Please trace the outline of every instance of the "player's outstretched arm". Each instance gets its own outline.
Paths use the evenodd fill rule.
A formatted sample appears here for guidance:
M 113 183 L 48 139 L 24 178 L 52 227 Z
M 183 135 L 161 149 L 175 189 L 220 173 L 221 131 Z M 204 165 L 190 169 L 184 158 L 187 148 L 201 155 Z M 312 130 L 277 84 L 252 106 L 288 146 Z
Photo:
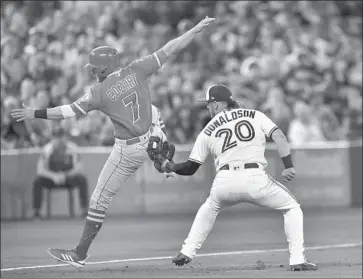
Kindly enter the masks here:
M 139 68 L 145 76 L 149 76 L 159 70 L 162 66 L 171 56 L 176 54 L 188 45 L 193 40 L 196 35 L 212 22 L 216 19 L 210 18 L 207 17 L 204 19 L 191 29 L 179 37 L 172 40 L 151 55 L 138 59 L 132 62 L 131 65 L 136 68 Z
M 282 176 L 284 177 L 284 181 L 288 181 L 292 180 L 295 176 L 295 171 L 291 157 L 291 152 L 289 144 L 286 137 L 283 132 L 279 129 L 275 129 L 277 130 L 274 130 L 271 136 L 272 140 L 276 143 L 276 147 L 284 165 L 285 169 L 283 172 Z
M 179 175 L 190 176 L 194 174 L 204 162 L 208 155 L 208 150 L 207 137 L 204 133 L 200 133 L 197 138 L 189 157 L 187 161 L 179 163 L 171 162 L 170 156 L 166 156 L 159 151 L 161 146 L 159 142 L 161 140 L 154 141 L 149 139 L 149 144 L 148 148 L 149 152 L 149 157 L 160 166 L 161 170 L 165 172 L 173 172 Z M 153 151 L 156 150 L 156 152 Z
M 53 120 L 57 120 L 69 118 L 76 116 L 75 112 L 70 105 L 62 105 L 64 106 L 59 106 L 52 108 L 44 109 L 40 109 L 26 108 L 26 107 L 19 109 L 13 109 L 11 113 L 11 116 L 18 122 L 26 120 L 32 120 L 36 118 L 39 118 Z
M 209 152 L 207 143 L 208 139 L 206 135 L 202 131 L 198 136 L 189 157 L 187 161 L 180 163 L 169 162 L 168 160 L 164 161 L 161 165 L 165 170 L 174 172 L 179 175 L 183 175 L 188 176 L 193 175 L 199 168 L 203 164 L 207 157 Z
M 189 160 L 186 161 L 181 163 L 174 163 L 169 161 L 163 162 L 165 163 L 161 166 L 167 171 L 174 172 L 179 175 L 187 176 L 191 176 L 192 175 L 198 170 L 201 165 L 198 163 Z
M 170 41 L 162 48 L 168 57 L 172 55 L 176 54 L 186 47 L 188 45 L 189 45 L 194 38 L 199 33 L 206 27 L 216 19 L 207 17 L 201 21 L 195 26 L 191 29 L 179 37 L 174 39 Z

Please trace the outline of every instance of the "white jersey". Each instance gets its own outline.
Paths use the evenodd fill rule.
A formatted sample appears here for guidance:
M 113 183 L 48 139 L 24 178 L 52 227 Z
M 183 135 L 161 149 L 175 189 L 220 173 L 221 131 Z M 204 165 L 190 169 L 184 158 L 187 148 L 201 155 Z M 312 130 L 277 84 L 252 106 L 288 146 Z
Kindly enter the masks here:
M 199 134 L 189 157 L 189 160 L 203 164 L 210 152 L 214 159 L 217 171 L 226 164 L 234 162 L 251 163 L 259 163 L 266 167 L 268 163 L 264 155 L 266 144 L 266 140 L 265 136 L 270 137 L 274 131 L 279 127 L 263 113 L 256 110 L 239 108 L 239 109 L 226 110 L 219 113 L 215 116 L 212 119 Z
M 165 125 L 162 119 L 161 118 L 161 114 L 159 109 L 153 105 L 152 106 L 152 122 L 153 124 L 158 126 L 162 129 L 165 129 Z

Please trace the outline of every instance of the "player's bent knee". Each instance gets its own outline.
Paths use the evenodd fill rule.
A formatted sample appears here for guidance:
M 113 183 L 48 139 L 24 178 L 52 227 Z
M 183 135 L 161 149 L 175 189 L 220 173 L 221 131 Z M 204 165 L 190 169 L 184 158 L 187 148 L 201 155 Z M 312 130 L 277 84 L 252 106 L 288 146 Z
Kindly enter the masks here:
M 300 208 L 300 204 L 294 199 L 293 199 L 289 200 L 289 201 L 282 204 L 276 207 L 273 208 L 283 212 L 284 213 L 292 209 L 299 208 Z
M 106 211 L 108 208 L 108 204 L 106 204 L 91 198 L 89 206 L 89 208 L 99 210 Z
M 97 191 L 94 191 L 91 197 L 90 202 L 90 208 L 100 210 L 104 210 L 105 212 L 108 208 L 112 200 L 112 197 L 106 195 L 104 190 L 102 193 L 98 193 Z
M 294 206 L 293 206 L 288 209 L 281 211 L 284 213 L 282 214 L 290 213 L 294 212 L 296 214 L 303 215 L 303 212 L 299 203 L 295 203 Z
M 206 206 L 210 207 L 213 211 L 213 212 L 218 213 L 220 211 L 221 207 L 218 202 L 213 199 L 210 197 L 208 197 L 205 203 Z

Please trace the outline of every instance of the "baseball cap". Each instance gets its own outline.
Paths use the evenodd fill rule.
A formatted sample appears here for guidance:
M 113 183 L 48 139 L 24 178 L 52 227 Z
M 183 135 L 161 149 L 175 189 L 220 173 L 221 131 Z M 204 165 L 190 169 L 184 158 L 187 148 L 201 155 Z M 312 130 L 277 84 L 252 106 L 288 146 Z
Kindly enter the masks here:
M 222 84 L 216 84 L 209 87 L 206 93 L 205 99 L 201 99 L 197 101 L 199 102 L 203 102 L 205 103 L 226 101 L 227 102 L 232 100 L 232 93 L 228 87 L 226 85 Z

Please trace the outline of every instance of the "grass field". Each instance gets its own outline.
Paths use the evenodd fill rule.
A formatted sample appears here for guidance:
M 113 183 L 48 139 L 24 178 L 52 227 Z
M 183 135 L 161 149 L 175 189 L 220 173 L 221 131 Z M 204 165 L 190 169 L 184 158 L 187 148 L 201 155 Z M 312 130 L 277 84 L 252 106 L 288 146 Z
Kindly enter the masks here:
M 80 270 L 59 264 L 46 253 L 47 248 L 70 248 L 76 244 L 83 228 L 83 220 L 62 220 L 2 223 L 1 234 L 1 278 L 61 278 L 164 278 L 229 278 L 256 277 L 281 278 L 285 277 L 316 278 L 362 278 L 362 209 L 304 210 L 306 254 L 309 260 L 319 264 L 319 270 L 314 272 L 296 272 L 288 271 L 288 260 L 287 245 L 283 229 L 283 218 L 278 212 L 266 211 L 248 212 L 240 214 L 231 213 L 226 210 L 221 212 L 212 231 L 198 255 L 189 265 L 182 267 L 172 266 L 170 258 L 178 251 L 191 226 L 194 215 L 167 217 L 108 218 L 90 250 L 89 265 Z

